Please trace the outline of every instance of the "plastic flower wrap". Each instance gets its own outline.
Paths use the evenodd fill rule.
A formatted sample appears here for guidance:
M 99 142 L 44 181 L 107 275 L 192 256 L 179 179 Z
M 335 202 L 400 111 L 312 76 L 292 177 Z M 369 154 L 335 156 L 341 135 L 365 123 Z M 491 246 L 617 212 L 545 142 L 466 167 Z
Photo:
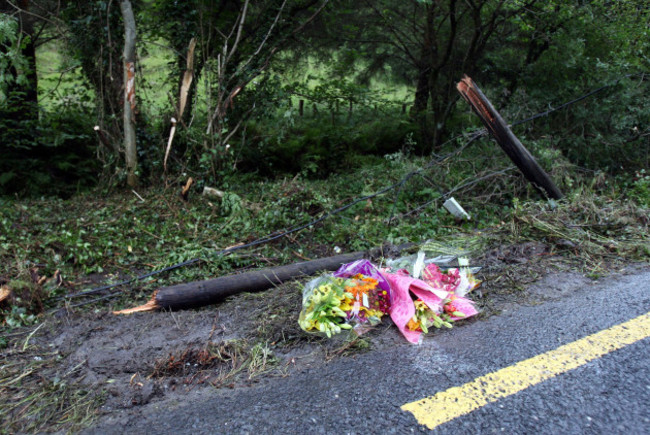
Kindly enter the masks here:
M 330 337 L 344 329 L 350 329 L 354 327 L 357 332 L 362 333 L 368 326 L 373 326 L 380 322 L 382 317 L 390 311 L 390 287 L 387 281 L 369 261 L 361 260 L 356 262 L 344 265 L 332 276 L 324 276 L 312 281 L 305 286 L 303 293 L 303 308 L 300 314 L 299 323 L 302 329 L 308 332 L 321 332 Z
M 354 295 L 351 308 L 349 311 L 350 320 L 355 321 L 359 327 L 355 328 L 358 332 L 362 332 L 360 326 L 365 324 L 376 325 L 384 314 L 388 314 L 390 307 L 390 285 L 375 266 L 369 260 L 358 260 L 354 262 L 342 265 L 333 275 L 336 277 L 351 278 L 356 281 L 355 286 L 350 286 L 347 290 Z
M 364 259 L 358 260 L 351 263 L 343 264 L 337 271 L 333 273 L 334 277 L 350 278 L 360 274 L 366 277 L 372 278 L 377 281 L 377 285 L 381 290 L 386 291 L 389 296 L 390 294 L 390 285 L 381 273 L 377 267 L 373 265 L 370 261 Z
M 360 334 L 380 322 L 383 316 L 388 314 L 407 340 L 413 343 L 419 343 L 422 333 L 428 333 L 430 328 L 452 327 L 455 321 L 470 317 L 478 313 L 472 301 L 465 297 L 467 293 L 479 285 L 467 267 L 451 268 L 444 272 L 426 256 L 423 251 L 415 255 L 388 262 L 391 267 L 381 271 L 368 260 L 361 260 L 341 266 L 333 275 L 327 275 L 308 282 L 303 291 L 303 305 L 299 320 L 300 327 L 307 332 L 323 333 L 329 337 L 346 329 L 353 329 Z
M 463 297 L 480 285 L 480 281 L 478 281 L 467 267 L 457 268 L 449 268 L 446 272 L 442 272 L 440 268 L 434 263 L 427 264 L 422 272 L 421 279 L 433 287 L 447 291 L 452 292 L 459 297 Z
M 340 307 L 349 305 L 353 295 L 345 290 L 348 280 L 341 278 L 336 278 L 329 276 L 324 276 L 311 281 L 306 285 L 303 294 L 303 308 L 299 317 L 299 323 L 302 329 L 308 332 L 320 332 L 326 334 L 329 338 L 334 334 L 341 332 L 342 329 L 349 329 L 352 327 L 347 322 L 348 314 Z
M 419 343 L 422 333 L 422 329 L 411 329 L 407 326 L 416 314 L 416 308 L 414 302 L 414 298 L 420 300 L 428 309 L 434 313 L 438 313 L 442 311 L 443 307 L 443 302 L 448 295 L 445 291 L 434 289 L 423 281 L 412 277 L 404 270 L 400 270 L 393 273 L 384 270 L 383 274 L 389 282 L 391 286 L 392 296 L 390 315 L 392 320 L 408 341 L 415 343 Z
M 358 326 L 373 326 L 379 323 L 383 315 L 388 313 L 390 304 L 388 291 L 378 288 L 378 281 L 373 278 L 364 276 L 360 273 L 347 280 L 345 290 L 353 296 L 346 300 L 341 307 L 347 314 L 347 318 L 348 322 L 354 323 Z
M 470 317 L 478 313 L 473 303 L 464 296 L 479 284 L 467 268 L 451 268 L 446 272 L 442 272 L 436 264 L 426 260 L 424 252 L 420 252 L 415 256 L 405 257 L 388 263 L 394 267 L 399 267 L 399 270 L 384 271 L 384 275 L 390 283 L 393 293 L 391 317 L 404 336 L 412 343 L 419 343 L 422 333 L 428 333 L 430 327 L 440 328 L 444 327 L 451 328 L 454 321 Z M 417 273 L 417 277 L 410 275 Z

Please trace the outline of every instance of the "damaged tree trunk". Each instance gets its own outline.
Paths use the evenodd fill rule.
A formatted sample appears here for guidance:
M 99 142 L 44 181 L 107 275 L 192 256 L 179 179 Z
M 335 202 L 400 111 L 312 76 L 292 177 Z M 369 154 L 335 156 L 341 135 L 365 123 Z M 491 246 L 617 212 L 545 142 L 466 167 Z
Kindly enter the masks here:
M 457 83 L 457 89 L 463 97 L 471 106 L 480 118 L 485 126 L 508 156 L 537 190 L 548 198 L 555 199 L 561 199 L 563 195 L 546 172 L 542 169 L 533 157 L 512 132 L 506 123 L 487 98 L 469 76 L 465 75 L 461 81 Z
M 383 247 L 366 251 L 362 251 L 266 269 L 221 277 L 209 280 L 186 283 L 161 288 L 155 291 L 151 300 L 142 306 L 114 312 L 114 314 L 130 314 L 136 312 L 164 309 L 173 310 L 198 307 L 213 304 L 222 301 L 229 296 L 244 292 L 255 292 L 262 291 L 296 278 L 312 275 L 320 271 L 332 271 L 337 269 L 343 264 L 355 261 L 363 258 L 381 255 L 384 250 Z M 400 251 L 407 248 L 412 244 L 406 244 L 393 248 Z
M 127 184 L 131 187 L 137 187 L 137 156 L 135 122 L 135 58 L 136 26 L 134 16 L 130 0 L 122 0 L 120 5 L 124 23 L 125 34 L 124 49 L 123 53 L 124 61 L 124 94 L 123 107 L 125 159 L 127 168 Z

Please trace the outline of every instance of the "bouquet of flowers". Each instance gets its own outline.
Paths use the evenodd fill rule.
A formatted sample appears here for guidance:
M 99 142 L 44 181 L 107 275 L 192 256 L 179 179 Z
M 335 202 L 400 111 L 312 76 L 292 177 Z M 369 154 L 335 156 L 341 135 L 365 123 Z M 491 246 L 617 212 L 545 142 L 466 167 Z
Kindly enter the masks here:
M 391 311 L 391 317 L 405 337 L 413 343 L 418 343 L 422 333 L 428 333 L 430 327 L 440 328 L 444 327 L 451 328 L 455 321 L 473 316 L 478 313 L 472 302 L 464 296 L 480 284 L 467 268 L 451 268 L 444 272 L 433 262 L 427 262 L 423 252 L 415 256 L 396 260 L 388 264 L 403 266 L 398 270 L 384 270 L 384 275 L 389 281 L 394 293 L 393 305 Z
M 351 325 L 347 321 L 348 314 L 340 307 L 348 306 L 354 294 L 346 292 L 345 288 L 347 283 L 345 279 L 328 276 L 324 276 L 312 281 L 305 287 L 305 291 L 303 295 L 303 309 L 300 314 L 299 319 L 299 323 L 302 329 L 309 332 L 319 331 L 330 337 L 334 334 L 341 332 L 342 329 L 350 329 Z
M 386 280 L 382 277 L 377 269 L 367 260 L 362 260 L 344 265 L 332 275 L 327 275 L 316 279 L 307 284 L 303 291 L 303 309 L 300 314 L 299 323 L 302 329 L 308 332 L 320 332 L 325 334 L 329 337 L 346 329 L 354 328 L 361 334 L 367 327 L 377 325 L 383 316 L 389 312 L 390 304 L 390 288 Z
M 306 284 L 303 290 L 303 307 L 299 317 L 299 323 L 302 329 L 308 332 L 322 333 L 329 337 L 346 329 L 353 329 L 360 334 L 380 322 L 387 313 L 409 342 L 418 343 L 422 334 L 428 333 L 430 328 L 452 327 L 455 321 L 473 316 L 478 313 L 472 302 L 466 297 L 467 293 L 480 284 L 466 267 L 448 269 L 444 272 L 422 252 L 417 255 L 392 261 L 393 268 L 380 270 L 366 259 L 343 265 L 334 274 L 322 276 Z M 394 270 L 395 265 L 402 268 Z

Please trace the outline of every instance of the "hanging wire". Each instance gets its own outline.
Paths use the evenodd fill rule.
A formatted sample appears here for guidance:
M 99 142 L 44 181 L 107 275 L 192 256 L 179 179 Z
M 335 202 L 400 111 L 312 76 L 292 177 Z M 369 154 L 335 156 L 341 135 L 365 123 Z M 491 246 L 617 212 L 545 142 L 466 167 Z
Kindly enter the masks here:
M 486 129 L 482 128 L 469 132 L 469 139 L 459 148 L 447 154 L 441 156 L 437 155 L 424 167 L 406 174 L 401 180 L 372 194 L 360 197 L 307 223 L 292 227 L 274 235 L 268 235 L 248 243 L 231 247 L 216 252 L 211 255 L 217 257 L 226 255 L 236 251 L 268 243 L 294 233 L 313 226 L 348 209 L 358 203 L 376 197 L 398 188 L 388 223 L 391 224 L 399 195 L 404 185 L 410 178 L 444 162 L 449 159 L 461 153 L 474 142 L 480 138 L 487 135 Z M 148 278 L 153 276 L 198 263 L 206 260 L 199 258 L 195 258 L 115 283 L 94 288 L 80 292 L 67 294 L 54 299 L 56 300 L 83 297 L 92 295 Z M 515 126 L 530 122 L 570 106 L 618 84 L 623 79 L 639 76 L 643 77 L 649 73 L 635 73 L 622 76 L 612 83 L 604 85 L 577 98 L 545 111 L 515 122 L 510 125 Z M 117 292 L 91 300 L 71 306 L 79 306 L 116 296 Z M 441 146 L 446 145 L 463 137 L 468 137 L 467 133 L 458 135 L 444 142 Z M 432 202 L 432 200 L 411 211 L 407 215 L 412 214 L 424 208 Z M 513 168 L 506 168 L 503 172 L 511 170 Z M 440 197 L 449 196 L 449 192 Z

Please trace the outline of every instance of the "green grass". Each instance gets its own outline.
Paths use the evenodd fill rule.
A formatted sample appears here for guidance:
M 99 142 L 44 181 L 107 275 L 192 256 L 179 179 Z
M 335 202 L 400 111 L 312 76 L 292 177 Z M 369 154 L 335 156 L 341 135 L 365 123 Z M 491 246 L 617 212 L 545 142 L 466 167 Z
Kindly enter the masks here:
M 46 110 L 54 110 L 63 105 L 85 104 L 92 108 L 94 92 L 85 85 L 81 67 L 74 59 L 67 57 L 60 41 L 53 41 L 38 47 L 37 53 L 37 68 L 39 83 L 39 94 L 41 107 Z M 381 78 L 371 78 L 369 85 L 356 87 L 348 79 L 344 82 L 348 88 L 341 89 L 335 85 L 329 86 L 333 81 L 331 69 L 310 55 L 292 75 L 283 76 L 281 85 L 286 86 L 293 83 L 299 83 L 301 89 L 317 93 L 316 88 L 327 86 L 334 95 L 343 95 L 350 92 L 356 95 L 355 111 L 372 108 L 377 105 L 394 104 L 397 109 L 401 110 L 401 104 L 412 100 L 413 89 L 403 84 L 390 84 Z M 138 46 L 138 69 L 137 94 L 149 115 L 155 116 L 171 109 L 169 95 L 176 101 L 178 78 L 169 76 L 176 56 L 163 40 L 141 42 Z M 210 75 L 208 70 L 204 70 L 197 83 L 197 110 L 206 109 L 206 81 Z M 309 103 L 305 110 L 309 113 L 315 104 L 321 112 L 327 110 L 329 103 L 317 102 Z M 341 98 L 339 110 L 346 114 L 348 109 L 345 98 Z M 297 108 L 299 100 L 305 97 L 295 96 L 290 97 L 292 105 Z M 354 69 L 359 73 L 362 67 L 357 65 Z
M 199 195 L 205 181 L 199 181 L 186 204 L 179 197 L 180 187 L 139 189 L 137 196 L 129 191 L 103 195 L 99 192 L 78 195 L 68 200 L 45 198 L 18 201 L 10 199 L 0 200 L 0 280 L 11 284 L 20 295 L 23 312 L 5 313 L 10 318 L 29 322 L 43 304 L 53 304 L 52 297 L 94 286 L 86 277 L 95 274 L 94 280 L 112 282 L 196 258 L 205 260 L 198 264 L 153 277 L 135 286 L 137 292 L 119 303 L 132 304 L 132 297 L 145 298 L 155 285 L 165 285 L 227 274 L 239 269 L 276 265 L 334 254 L 336 247 L 349 252 L 368 249 L 386 243 L 420 242 L 429 239 L 456 239 L 458 233 L 470 233 L 511 220 L 542 239 L 564 239 L 581 246 L 583 252 L 598 256 L 612 253 L 607 240 L 619 238 L 626 254 L 643 255 L 643 250 L 627 248 L 629 244 L 643 243 L 643 211 L 630 200 L 629 205 L 613 200 L 622 193 L 615 189 L 597 195 L 591 187 L 571 176 L 573 187 L 563 186 L 570 199 L 560 204 L 558 211 L 542 207 L 534 213 L 545 213 L 543 219 L 532 218 L 529 209 L 522 215 L 517 205 L 538 196 L 513 170 L 501 171 L 509 162 L 497 154 L 482 160 L 480 169 L 473 161 L 475 155 L 489 155 L 492 143 L 486 142 L 404 181 L 399 189 L 362 201 L 314 226 L 275 241 L 220 257 L 214 254 L 227 247 L 253 241 L 311 221 L 360 197 L 374 193 L 425 166 L 427 159 L 399 156 L 351 158 L 349 168 L 326 179 L 310 180 L 299 175 L 273 181 L 252 175 L 238 174 L 224 178 L 217 187 L 228 193 L 223 199 Z M 461 187 L 453 194 L 472 216 L 472 222 L 458 222 L 442 208 L 441 194 Z M 562 228 L 554 214 L 565 213 L 566 222 L 576 222 L 577 228 Z M 57 269 L 69 284 L 67 288 L 52 278 Z M 49 280 L 35 284 L 34 273 Z M 567 172 L 553 175 L 560 180 L 569 176 Z

